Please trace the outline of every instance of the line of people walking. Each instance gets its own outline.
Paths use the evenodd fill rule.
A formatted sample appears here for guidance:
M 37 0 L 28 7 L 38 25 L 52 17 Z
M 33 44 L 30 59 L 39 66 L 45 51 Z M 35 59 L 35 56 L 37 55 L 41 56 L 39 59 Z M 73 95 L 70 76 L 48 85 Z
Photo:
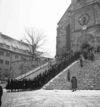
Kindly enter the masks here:
M 75 54 L 66 59 L 65 59 L 59 63 L 57 64 L 52 65 L 49 70 L 48 70 L 41 74 L 37 75 L 37 77 L 36 77 L 32 80 L 22 79 L 24 80 L 16 80 L 14 79 L 8 80 L 7 84 L 6 89 L 12 91 L 20 91 L 29 90 L 33 90 L 40 89 L 42 87 L 50 80 L 59 73 L 73 62 L 78 59 L 80 54 L 79 53 L 75 53 Z

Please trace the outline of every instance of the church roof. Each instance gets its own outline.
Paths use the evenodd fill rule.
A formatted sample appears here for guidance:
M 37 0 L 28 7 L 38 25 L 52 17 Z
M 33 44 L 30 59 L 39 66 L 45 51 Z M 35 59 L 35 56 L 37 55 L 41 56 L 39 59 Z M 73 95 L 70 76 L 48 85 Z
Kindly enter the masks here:
M 64 19 L 62 18 L 68 18 L 69 15 L 70 17 L 71 4 L 69 7 L 65 12 L 57 24 L 59 25 L 59 24 L 63 22 Z
M 100 0 L 86 0 L 86 4 L 83 4 L 83 5 L 79 3 L 78 0 L 76 1 L 78 2 L 73 3 L 71 3 L 67 10 L 65 12 L 57 24 L 60 25 L 62 23 L 64 22 L 62 21 L 66 22 L 64 21 L 68 21 L 69 24 L 69 21 L 68 20 L 71 15 L 71 12 L 77 9 L 81 8 L 85 5 L 88 5 L 98 2 L 100 3 Z M 83 0 L 79 0 L 82 1 L 83 3 Z

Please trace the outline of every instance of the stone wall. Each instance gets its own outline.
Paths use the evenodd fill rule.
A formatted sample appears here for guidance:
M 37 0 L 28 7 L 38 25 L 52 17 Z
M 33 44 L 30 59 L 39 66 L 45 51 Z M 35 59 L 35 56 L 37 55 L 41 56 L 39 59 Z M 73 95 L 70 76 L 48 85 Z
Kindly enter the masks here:
M 49 82 L 42 88 L 47 89 L 53 89 L 66 90 L 71 89 L 71 82 L 68 82 L 68 77 L 67 79 L 68 75 L 67 77 L 68 73 L 69 70 L 70 73 L 70 77 L 71 79 L 74 75 L 77 79 L 78 83 L 78 87 L 79 91 L 81 88 L 81 90 L 96 89 L 100 89 L 100 58 L 95 58 L 97 59 L 93 62 L 88 60 L 85 60 L 83 64 L 85 65 L 81 68 L 80 65 L 79 61 L 74 63 L 67 68 L 59 74 Z

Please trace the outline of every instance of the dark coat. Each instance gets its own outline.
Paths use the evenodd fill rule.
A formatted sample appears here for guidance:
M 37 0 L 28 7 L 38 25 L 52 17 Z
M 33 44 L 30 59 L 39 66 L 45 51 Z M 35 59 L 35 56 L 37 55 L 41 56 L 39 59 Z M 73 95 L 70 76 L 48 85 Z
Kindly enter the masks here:
M 0 98 L 2 96 L 3 92 L 2 86 L 0 86 Z
M 3 94 L 3 90 L 1 85 L 0 87 L 0 107 L 2 105 L 2 101 L 1 100 Z
M 72 87 L 72 89 L 76 89 L 77 87 L 77 81 L 76 77 L 72 77 L 71 81 Z

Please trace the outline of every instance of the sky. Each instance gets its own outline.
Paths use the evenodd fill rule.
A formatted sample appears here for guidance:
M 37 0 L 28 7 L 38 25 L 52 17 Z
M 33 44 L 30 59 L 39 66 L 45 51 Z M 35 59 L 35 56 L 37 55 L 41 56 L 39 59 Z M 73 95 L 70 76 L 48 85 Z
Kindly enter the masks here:
M 43 50 L 45 50 L 48 54 L 48 56 L 53 57 L 55 56 L 56 50 L 56 41 L 57 31 L 56 33 L 57 24 L 60 19 L 70 4 L 71 0 L 0 0 L 0 32 L 9 36 L 15 39 L 19 40 L 23 40 L 25 38 L 24 33 L 25 33 L 25 29 L 29 29 L 31 28 L 35 29 L 35 28 L 39 30 L 39 32 L 43 32 L 42 33 L 45 37 L 45 41 Z

